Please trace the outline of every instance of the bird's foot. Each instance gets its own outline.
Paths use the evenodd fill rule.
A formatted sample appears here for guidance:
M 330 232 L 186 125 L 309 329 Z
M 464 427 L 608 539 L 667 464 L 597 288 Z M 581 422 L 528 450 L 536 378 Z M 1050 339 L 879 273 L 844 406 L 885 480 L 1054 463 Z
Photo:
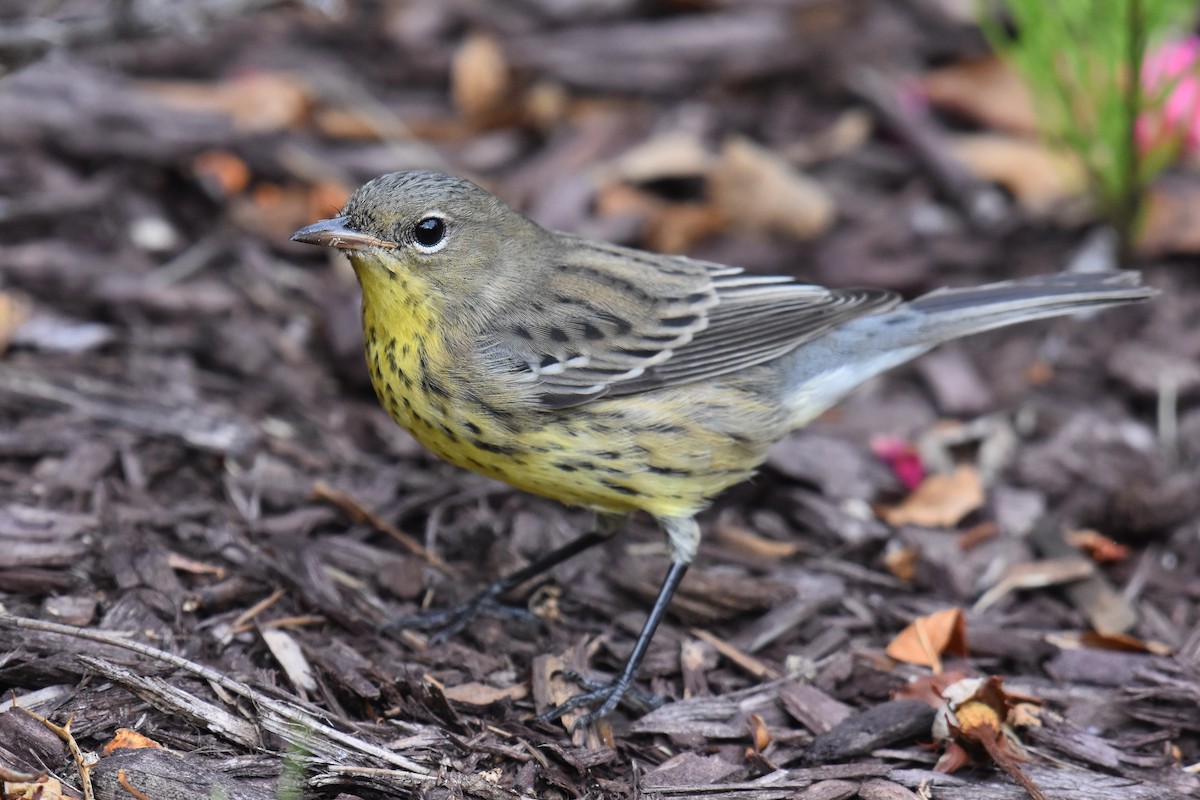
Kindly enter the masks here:
M 384 633 L 405 629 L 432 630 L 428 643 L 435 645 L 444 643 L 462 631 L 478 616 L 487 616 L 504 619 L 513 619 L 525 621 L 537 621 L 537 616 L 524 607 L 502 603 L 498 598 L 502 591 L 498 591 L 489 586 L 467 601 L 446 609 L 438 609 L 387 621 L 380 626 Z
M 610 682 L 588 678 L 572 670 L 564 670 L 562 675 L 586 690 L 536 717 L 536 721 L 548 722 L 582 708 L 593 709 L 579 718 L 571 726 L 572 732 L 596 722 L 610 713 L 622 704 L 633 706 L 638 713 L 643 713 L 660 707 L 666 701 L 660 696 L 631 687 L 632 676 L 621 675 L 617 680 Z

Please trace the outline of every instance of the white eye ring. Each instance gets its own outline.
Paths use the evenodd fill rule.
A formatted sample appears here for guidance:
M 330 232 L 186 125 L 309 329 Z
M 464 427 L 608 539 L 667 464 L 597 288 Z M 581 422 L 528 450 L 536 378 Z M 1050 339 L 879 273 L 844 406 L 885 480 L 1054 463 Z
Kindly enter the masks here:
M 414 247 L 424 254 L 434 254 L 446 246 L 448 239 L 448 226 L 444 216 L 439 212 L 429 212 L 413 227 L 412 240 Z

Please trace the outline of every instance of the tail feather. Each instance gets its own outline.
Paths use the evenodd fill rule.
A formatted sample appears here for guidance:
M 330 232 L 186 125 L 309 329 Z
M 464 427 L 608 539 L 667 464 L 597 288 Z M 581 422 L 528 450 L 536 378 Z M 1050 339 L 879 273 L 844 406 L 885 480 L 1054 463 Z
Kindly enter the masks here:
M 927 320 L 919 327 L 928 342 L 934 343 L 1014 324 L 1066 314 L 1090 308 L 1101 308 L 1150 299 L 1157 291 L 1141 284 L 1141 273 L 1130 271 L 1101 273 L 1064 273 L 958 289 L 940 289 L 913 300 L 900 308 L 921 313 Z
M 786 375 L 785 402 L 791 413 L 791 426 L 799 427 L 825 411 L 860 384 L 882 372 L 922 354 L 942 342 L 1006 326 L 1086 310 L 1146 300 L 1157 292 L 1142 285 L 1140 272 L 1103 273 L 1066 273 L 968 288 L 938 290 L 884 312 L 862 316 L 802 346 L 785 357 L 782 364 Z

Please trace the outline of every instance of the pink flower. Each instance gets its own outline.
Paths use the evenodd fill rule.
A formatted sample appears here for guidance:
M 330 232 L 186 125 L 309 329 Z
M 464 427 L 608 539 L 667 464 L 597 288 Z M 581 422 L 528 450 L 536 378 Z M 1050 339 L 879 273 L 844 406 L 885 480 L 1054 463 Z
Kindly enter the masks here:
M 1150 52 L 1143 63 L 1142 84 L 1146 102 L 1152 107 L 1138 119 L 1135 134 L 1142 153 L 1164 146 L 1180 148 L 1184 152 L 1200 152 L 1200 37 L 1189 36 L 1183 39 L 1164 42 Z
M 925 476 L 925 469 L 919 454 L 913 445 L 899 437 L 880 435 L 872 438 L 870 445 L 874 454 L 887 464 L 905 487 L 911 492 L 921 483 Z

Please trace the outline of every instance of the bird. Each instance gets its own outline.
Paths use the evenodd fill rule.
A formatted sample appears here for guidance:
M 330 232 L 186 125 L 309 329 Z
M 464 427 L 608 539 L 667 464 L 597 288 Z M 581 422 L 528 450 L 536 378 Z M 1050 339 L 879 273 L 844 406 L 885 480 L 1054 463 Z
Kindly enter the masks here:
M 335 248 L 347 256 L 361 285 L 364 351 L 374 391 L 389 415 L 432 453 L 455 465 L 506 482 L 516 488 L 596 512 L 596 525 L 575 539 L 492 583 L 458 607 L 417 617 L 413 624 L 438 628 L 438 640 L 451 636 L 521 583 L 616 534 L 633 512 L 649 513 L 666 537 L 671 565 L 629 657 L 614 680 L 603 682 L 575 676 L 582 692 L 540 716 L 545 720 L 583 710 L 575 726 L 590 724 L 611 713 L 626 695 L 672 596 L 695 557 L 702 534 L 696 517 L 722 490 L 751 478 L 773 444 L 825 412 L 861 383 L 952 339 L 1028 321 L 1144 300 L 1155 294 L 1135 271 L 1051 274 L 966 288 L 939 289 L 906 302 L 894 292 L 876 288 L 829 288 L 678 255 L 657 254 L 544 228 L 468 179 L 433 171 L 415 170 L 382 175 L 353 192 L 340 213 L 297 230 L 291 240 Z

